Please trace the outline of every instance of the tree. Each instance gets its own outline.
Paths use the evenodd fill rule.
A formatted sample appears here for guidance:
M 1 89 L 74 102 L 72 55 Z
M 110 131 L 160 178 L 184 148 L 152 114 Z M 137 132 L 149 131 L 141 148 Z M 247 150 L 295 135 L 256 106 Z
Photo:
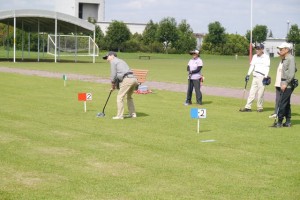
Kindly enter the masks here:
M 165 47 L 166 53 L 168 53 L 168 48 L 171 46 L 169 45 L 174 45 L 176 41 L 177 41 L 179 37 L 177 28 L 177 24 L 175 18 L 173 18 L 167 17 L 169 18 L 165 18 L 160 21 L 156 36 L 157 36 L 159 42 L 163 43 Z
M 223 54 L 226 55 L 247 55 L 248 53 L 248 48 L 249 44 L 246 38 L 243 36 L 236 34 L 227 34 L 227 40 L 224 46 L 224 50 Z
M 109 26 L 106 33 L 105 40 L 107 44 L 109 49 L 114 50 L 120 51 L 121 47 L 124 43 L 130 39 L 131 35 L 130 31 L 126 25 L 125 23 L 118 21 L 113 21 Z
M 262 42 L 266 41 L 268 31 L 267 26 L 263 25 L 257 25 L 253 28 L 252 33 L 252 42 L 255 43 L 253 42 L 260 43 L 264 43 Z M 246 34 L 246 37 L 250 43 L 250 31 L 248 30 Z
M 217 53 L 223 54 L 223 46 L 226 42 L 226 39 L 225 28 L 221 26 L 220 22 L 216 21 L 217 22 L 211 23 L 208 26 L 208 34 L 205 36 L 203 44 L 204 43 L 208 43 L 203 46 L 206 48 L 210 48 L 204 50 L 209 50 L 212 54 L 214 50 L 216 54 Z
M 127 41 L 122 45 L 122 49 L 127 52 L 136 52 L 140 51 L 142 47 L 142 43 L 139 41 L 142 41 L 142 35 L 137 33 L 133 34 L 135 35 L 132 35 L 131 39 Z
M 297 24 L 293 24 L 295 25 L 292 25 L 287 36 L 287 41 L 292 43 L 295 44 L 299 44 L 300 42 L 300 31 Z
M 190 25 L 188 24 L 187 24 L 186 20 L 182 20 L 180 24 L 178 25 L 178 29 L 179 39 L 175 42 L 174 46 L 176 49 L 178 53 L 185 53 L 190 51 L 191 50 L 196 48 L 197 42 L 192 29 Z
M 287 41 L 293 43 L 293 48 L 295 52 L 295 55 L 299 55 L 299 48 L 295 48 L 297 47 L 300 46 L 295 44 L 300 44 L 300 29 L 299 29 L 297 24 L 293 24 L 295 25 L 292 25 L 289 32 L 287 36 Z
M 99 48 L 102 49 L 103 49 L 102 44 L 106 43 L 104 41 L 104 34 L 101 29 L 100 26 L 96 25 L 95 32 L 95 41 Z
M 143 32 L 142 37 L 143 35 L 143 43 L 146 45 L 148 45 L 155 42 L 156 40 L 156 33 L 158 29 L 158 24 L 154 23 L 151 19 L 147 24 L 144 31 Z

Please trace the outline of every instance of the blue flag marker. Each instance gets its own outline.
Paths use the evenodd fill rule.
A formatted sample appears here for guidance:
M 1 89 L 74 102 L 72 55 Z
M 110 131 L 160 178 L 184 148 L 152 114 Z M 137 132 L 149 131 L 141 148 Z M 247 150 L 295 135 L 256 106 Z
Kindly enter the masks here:
M 191 118 L 195 118 L 198 119 L 199 118 L 198 115 L 198 109 L 196 108 L 192 108 L 190 112 Z
M 191 118 L 196 118 L 194 119 L 202 118 L 206 118 L 206 109 L 200 108 L 201 109 L 196 108 L 192 108 L 190 112 Z
M 200 118 L 206 118 L 206 109 L 200 108 L 191 108 L 190 112 L 191 118 L 196 119 L 198 119 L 197 132 L 198 133 L 199 133 L 200 125 Z

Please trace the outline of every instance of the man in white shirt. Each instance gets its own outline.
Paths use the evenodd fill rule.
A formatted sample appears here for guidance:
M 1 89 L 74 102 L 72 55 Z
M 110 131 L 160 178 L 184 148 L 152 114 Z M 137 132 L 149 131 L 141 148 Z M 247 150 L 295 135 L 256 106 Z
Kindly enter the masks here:
M 264 45 L 262 44 L 257 44 L 259 45 L 255 46 L 256 53 L 253 57 L 247 74 L 245 78 L 246 83 L 247 82 L 251 73 L 253 74 L 253 78 L 250 91 L 245 108 L 239 110 L 242 112 L 252 112 L 251 107 L 257 93 L 257 112 L 261 112 L 263 111 L 263 107 L 264 95 L 265 86 L 263 83 L 264 78 L 267 78 L 269 72 L 270 66 L 270 59 L 268 55 L 264 54 Z

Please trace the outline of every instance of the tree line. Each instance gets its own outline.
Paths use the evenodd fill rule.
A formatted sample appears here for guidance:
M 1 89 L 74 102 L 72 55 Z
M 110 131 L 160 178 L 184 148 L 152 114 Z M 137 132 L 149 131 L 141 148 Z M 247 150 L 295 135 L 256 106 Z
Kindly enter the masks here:
M 197 45 L 197 40 L 191 27 L 186 20 L 183 20 L 178 24 L 175 19 L 176 18 L 168 17 L 163 19 L 158 23 L 154 23 L 151 19 L 146 25 L 145 29 L 142 34 L 132 34 L 126 24 L 121 21 L 112 21 L 109 26 L 105 34 L 97 24 L 96 27 L 96 42 L 101 50 L 109 50 L 129 52 L 142 52 L 165 53 L 186 53 L 193 49 L 195 49 Z M 216 21 L 208 25 L 208 33 L 204 36 L 201 48 L 202 53 L 224 55 L 248 55 L 249 53 L 250 31 L 248 30 L 244 36 L 237 34 L 230 34 L 226 33 L 226 29 L 222 26 L 220 22 Z M 17 50 L 22 48 L 37 51 L 38 47 L 37 40 L 38 34 L 25 32 L 22 39 L 22 30 L 17 30 L 17 41 L 22 41 L 23 45 L 17 42 Z M 6 48 L 13 46 L 13 27 L 8 27 L 4 24 L 0 24 L 0 43 Z M 268 30 L 267 26 L 261 25 L 256 25 L 252 31 L 252 41 L 260 43 L 265 41 L 267 36 L 272 37 L 272 31 Z M 294 44 L 297 55 L 300 55 L 300 30 L 296 24 L 292 25 L 287 36 L 287 41 Z M 96 22 L 89 18 L 89 22 L 96 24 Z M 44 47 L 44 43 L 40 43 L 40 48 Z M 28 41 L 30 37 L 31 42 Z

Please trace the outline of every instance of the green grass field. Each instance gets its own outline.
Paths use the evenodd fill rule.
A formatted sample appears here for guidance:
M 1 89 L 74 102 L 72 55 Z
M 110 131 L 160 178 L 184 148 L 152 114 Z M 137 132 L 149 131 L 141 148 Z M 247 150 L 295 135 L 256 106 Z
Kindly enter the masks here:
M 203 108 L 207 108 L 207 119 L 200 119 L 200 134 L 197 133 L 197 120 L 190 118 L 190 109 L 196 106 L 186 107 L 182 104 L 185 97 L 185 93 L 154 90 L 154 94 L 134 96 L 137 109 L 138 118 L 114 121 L 110 118 L 116 114 L 116 92 L 113 93 L 106 109 L 104 118 L 96 118 L 96 113 L 101 112 L 109 92 L 109 85 L 76 81 L 68 81 L 67 87 L 63 87 L 63 80 L 5 73 L 0 73 L 1 108 L 0 117 L 0 199 L 127 199 L 237 199 L 272 199 L 276 200 L 287 199 L 296 200 L 300 198 L 300 159 L 299 154 L 300 106 L 293 105 L 292 128 L 275 129 L 268 127 L 274 122 L 267 116 L 273 112 L 273 102 L 265 102 L 265 112 L 239 113 L 238 109 L 246 102 L 240 99 L 204 96 Z M 189 55 L 155 55 L 149 60 L 139 60 L 136 54 L 121 54 L 133 67 L 150 70 L 148 80 L 185 83 L 185 68 Z M 247 58 L 234 59 L 229 57 L 203 55 L 203 60 L 208 64 L 204 72 L 207 78 L 206 85 L 239 88 L 244 87 L 244 76 L 248 68 Z M 17 63 L 1 62 L 0 66 L 4 66 L 69 73 L 90 74 L 98 76 L 108 77 L 109 65 L 98 58 L 97 64 L 81 63 L 43 63 L 21 62 Z M 87 102 L 87 113 L 83 109 L 83 103 L 77 100 L 77 92 L 91 92 L 94 100 Z M 233 73 L 238 75 L 242 80 L 229 80 Z M 237 71 L 229 73 L 227 68 Z M 214 140 L 214 142 L 202 142 L 206 140 Z
M 191 57 L 187 54 L 181 55 L 176 55 L 135 53 L 119 53 L 118 56 L 126 60 L 131 68 L 142 69 L 149 69 L 147 80 L 152 81 L 159 81 L 175 83 L 186 83 L 187 81 L 186 68 L 188 61 Z M 244 79 L 248 71 L 249 65 L 249 58 L 246 56 L 239 56 L 237 60 L 232 56 L 201 55 L 204 63 L 204 67 L 202 71 L 205 77 L 205 85 L 212 86 L 235 88 L 243 89 L 245 84 Z M 74 62 L 74 58 L 70 57 L 64 57 L 61 59 L 68 59 L 58 63 L 54 63 L 54 58 L 47 55 L 48 62 L 19 62 L 15 63 L 11 62 L 5 62 L 5 66 L 32 69 L 61 72 L 64 73 L 71 73 L 86 74 L 104 77 L 109 77 L 109 65 L 106 61 L 102 60 L 102 56 L 107 52 L 102 52 L 99 57 L 96 58 L 96 64 L 91 63 L 92 59 L 89 57 L 80 57 L 77 63 Z M 279 61 L 279 58 L 271 58 L 271 67 L 269 75 L 272 77 L 272 82 L 270 86 L 266 87 L 267 91 L 273 92 L 274 90 L 273 84 L 275 80 L 276 72 Z M 151 55 L 151 60 L 143 59 L 138 59 L 139 55 Z M 296 57 L 296 63 L 300 63 L 300 57 Z M 38 56 L 31 55 L 31 61 Z M 299 90 L 295 90 L 295 94 L 300 94 Z M 4 57 L 3 52 L 0 51 L 0 56 Z

